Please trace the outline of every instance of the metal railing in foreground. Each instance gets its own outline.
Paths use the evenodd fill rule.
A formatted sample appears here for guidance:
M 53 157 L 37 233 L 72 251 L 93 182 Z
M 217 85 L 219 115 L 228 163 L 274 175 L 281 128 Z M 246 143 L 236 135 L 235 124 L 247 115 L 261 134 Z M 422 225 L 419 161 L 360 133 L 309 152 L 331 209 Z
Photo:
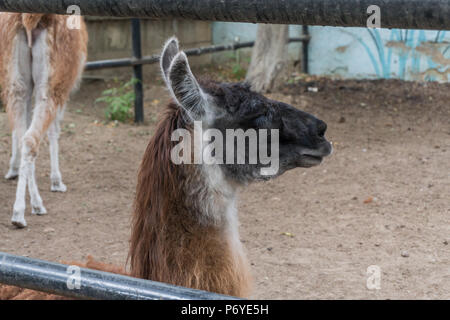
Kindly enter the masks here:
M 182 287 L 105 272 L 61 264 L 42 260 L 23 257 L 0 252 L 0 283 L 73 298 L 84 299 L 129 300 L 133 299 L 144 300 L 227 300 L 233 300 L 237 298 L 204 291 L 191 289 Z
M 450 30 L 450 0 L 313 0 L 285 0 L 281 1 L 267 0 L 197 0 L 193 1 L 165 0 L 49 0 L 0 0 L 0 11 L 66 14 L 68 6 L 77 5 L 80 9 L 82 15 L 129 17 L 146 17 L 154 19 L 177 18 L 212 21 L 244 22 L 286 24 L 367 27 L 368 8 L 374 6 L 380 7 L 381 27 L 388 28 Z

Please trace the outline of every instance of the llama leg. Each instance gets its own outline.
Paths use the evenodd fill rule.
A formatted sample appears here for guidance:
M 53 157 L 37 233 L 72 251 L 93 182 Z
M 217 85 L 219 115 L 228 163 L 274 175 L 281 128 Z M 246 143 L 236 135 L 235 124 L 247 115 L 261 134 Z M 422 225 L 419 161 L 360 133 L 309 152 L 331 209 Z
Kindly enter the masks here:
M 39 148 L 40 143 L 49 125 L 54 119 L 56 111 L 56 107 L 52 101 L 47 96 L 47 87 L 44 87 L 36 85 L 36 104 L 32 120 L 29 128 L 23 137 L 22 156 L 22 160 L 20 169 L 19 182 L 22 177 L 22 170 L 24 173 L 23 177 L 28 183 L 32 212 L 34 214 L 42 215 L 47 213 L 40 195 L 35 177 L 35 162 Z
M 59 146 L 58 141 L 60 133 L 60 121 L 62 120 L 65 107 L 59 111 L 58 110 L 58 115 L 49 127 L 48 134 L 50 152 L 51 166 L 51 192 L 66 192 L 67 188 L 62 181 L 62 178 L 59 167 Z
M 31 100 L 33 90 L 31 68 L 31 56 L 30 49 L 27 44 L 25 32 L 19 31 L 14 41 L 15 43 L 13 50 L 10 73 L 9 75 L 10 81 L 9 93 L 7 99 L 7 109 L 14 126 L 13 139 L 13 155 L 11 161 L 11 167 L 5 178 L 12 178 L 18 174 L 20 179 L 17 186 L 12 223 L 19 227 L 26 227 L 26 222 L 24 217 L 25 205 L 26 181 L 26 176 L 21 176 L 22 155 L 20 151 L 22 147 L 22 139 L 27 129 L 27 107 Z
M 13 121 L 14 129 L 12 132 L 12 150 L 9 170 L 4 179 L 12 180 L 18 177 L 21 157 L 20 146 L 21 139 L 29 124 L 23 117 L 29 118 L 29 113 L 31 113 L 32 88 L 31 73 L 31 53 L 29 48 L 25 46 L 23 41 L 26 40 L 24 32 L 19 32 L 15 39 L 16 45 L 14 48 L 11 75 L 11 90 L 8 98 L 9 104 L 7 110 L 13 113 L 11 118 Z
M 33 46 L 32 51 L 33 60 L 32 67 L 32 76 L 35 86 L 34 90 L 35 96 L 35 105 L 29 128 L 25 134 L 23 139 L 22 156 L 25 162 L 25 166 L 27 174 L 32 211 L 33 214 L 43 215 L 47 213 L 42 201 L 35 178 L 35 162 L 41 141 L 50 126 L 55 120 L 57 113 L 57 108 L 50 94 L 50 81 L 51 77 L 50 58 L 50 50 L 47 40 L 47 31 L 43 30 L 38 36 Z
M 17 131 L 13 129 L 12 136 L 12 153 L 10 162 L 10 166 L 8 172 L 5 176 L 5 179 L 10 180 L 16 179 L 19 173 L 20 159 L 20 153 L 19 140 L 17 137 Z
M 32 208 L 32 213 L 41 215 L 46 213 L 46 210 L 42 203 L 42 199 L 39 193 L 35 177 L 35 161 L 39 148 L 40 143 L 48 128 L 55 118 L 57 108 L 49 94 L 50 65 L 49 52 L 47 41 L 47 32 L 43 31 L 39 35 L 34 44 L 32 50 L 33 62 L 31 68 L 35 94 L 35 105 L 30 126 L 23 137 L 21 150 L 22 156 L 19 175 L 18 190 L 16 201 L 14 208 L 13 224 L 24 227 L 18 219 L 23 217 L 25 206 L 25 190 L 28 182 Z M 18 196 L 20 192 L 20 199 Z
M 21 154 L 22 152 L 21 163 L 19 173 L 19 178 L 16 195 L 16 201 L 14 205 L 14 209 L 12 223 L 18 227 L 26 227 L 26 222 L 24 218 L 25 204 L 25 195 L 27 184 L 29 190 L 32 209 L 32 214 L 45 214 L 46 210 L 43 204 L 42 199 L 40 196 L 35 178 L 35 161 L 40 140 L 34 127 L 33 122 L 25 134 L 22 141 Z
M 43 207 L 43 202 L 38 190 L 38 187 L 36 182 L 35 173 L 35 156 L 30 163 L 28 181 L 28 186 L 30 197 L 30 201 L 32 209 L 32 214 L 43 215 L 47 213 L 47 212 L 44 206 Z
M 18 227 L 26 227 L 26 222 L 24 216 L 26 206 L 25 201 L 25 197 L 27 181 L 27 173 L 21 168 L 24 168 L 24 161 L 23 157 L 20 157 L 20 164 L 18 172 L 19 176 L 16 192 L 16 197 L 13 214 L 12 223 Z M 25 131 L 26 131 L 26 115 L 24 111 L 18 114 L 15 121 L 17 142 L 21 146 L 21 141 Z
M 37 156 L 39 145 L 43 135 L 41 132 L 46 126 L 42 124 L 42 120 L 45 120 L 47 116 L 45 108 L 46 108 L 47 102 L 41 98 L 40 90 L 36 90 L 36 102 L 37 102 L 30 126 L 23 136 L 21 143 L 21 162 L 19 172 L 19 178 L 16 196 L 16 201 L 14 208 L 12 223 L 19 227 L 25 227 L 26 223 L 24 218 L 25 204 L 25 195 L 27 184 L 28 186 L 33 215 L 34 214 L 42 215 L 47 213 L 40 195 L 38 189 L 35 176 L 35 160 Z M 26 116 L 25 116 L 24 123 L 26 123 Z
M 12 220 L 12 224 L 20 228 L 26 227 L 26 222 L 24 216 L 26 206 L 25 201 L 25 195 L 27 183 L 27 172 L 25 172 L 25 164 L 22 157 L 19 174 L 19 180 L 17 185 L 16 194 L 16 199 L 14 205 Z
M 12 133 L 12 153 L 10 162 L 10 166 L 8 172 L 5 176 L 5 179 L 12 180 L 18 177 L 21 158 L 21 140 L 26 130 L 29 126 L 31 121 L 32 107 L 31 109 L 32 98 L 32 94 L 31 73 L 27 74 L 26 76 L 27 80 L 25 84 L 26 89 L 24 93 L 19 93 L 19 97 L 20 96 L 24 95 L 24 101 L 22 101 L 26 103 L 26 109 L 23 109 L 23 105 L 20 106 L 21 117 L 23 116 L 22 112 L 25 112 L 26 116 L 26 120 L 22 119 L 18 120 L 19 122 L 26 121 L 25 124 L 14 121 L 16 124 L 22 128 L 14 129 Z

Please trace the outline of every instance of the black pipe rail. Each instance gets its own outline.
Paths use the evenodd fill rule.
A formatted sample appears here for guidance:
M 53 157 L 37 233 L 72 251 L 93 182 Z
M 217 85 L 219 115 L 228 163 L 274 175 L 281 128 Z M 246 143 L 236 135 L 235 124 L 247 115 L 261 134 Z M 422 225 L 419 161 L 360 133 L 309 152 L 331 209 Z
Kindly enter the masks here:
M 302 30 L 303 36 L 307 39 L 303 42 L 302 51 L 302 72 L 306 74 L 310 73 L 309 72 L 309 42 L 310 40 L 309 29 L 307 25 L 303 25 L 305 26 L 302 26 Z
M 381 13 L 381 27 L 388 28 L 419 29 L 450 30 L 450 0 L 324 0 L 285 0 L 281 1 L 267 0 L 132 0 L 125 1 L 118 0 L 0 0 L 0 11 L 66 14 L 69 5 L 76 5 L 80 7 L 82 15 L 110 16 L 121 17 L 144 17 L 156 19 L 169 18 L 178 18 L 211 21 L 221 21 L 263 23 L 286 24 L 367 27 L 367 20 L 370 15 L 366 10 L 372 5 L 380 6 Z
M 204 291 L 191 289 L 177 286 L 110 273 L 51 262 L 23 257 L 0 252 L 0 283 L 78 299 L 131 300 L 129 299 L 149 300 L 233 300 L 237 298 Z
M 140 123 L 144 121 L 144 114 L 143 103 L 144 99 L 143 82 L 143 69 L 142 64 L 136 64 L 133 66 L 133 70 L 134 78 L 138 81 L 134 84 L 135 98 L 135 123 Z M 140 20 L 136 18 L 131 20 L 132 28 L 132 43 L 133 59 L 138 60 L 142 58 L 141 37 L 141 29 Z
M 150 56 L 145 56 L 139 59 L 134 57 L 132 58 L 127 58 L 104 60 L 94 61 L 86 63 L 85 70 L 89 71 L 109 68 L 128 67 L 133 67 L 137 65 L 145 65 L 157 63 L 159 62 L 159 55 L 152 55 Z M 187 56 L 196 56 L 213 53 L 225 51 L 232 51 L 244 48 L 249 48 L 254 46 L 255 41 L 250 41 L 248 42 L 234 43 L 222 45 L 216 45 L 205 47 L 196 48 L 188 49 L 184 50 Z M 310 35 L 305 36 L 290 38 L 289 41 L 290 43 L 295 42 L 306 42 L 310 40 Z

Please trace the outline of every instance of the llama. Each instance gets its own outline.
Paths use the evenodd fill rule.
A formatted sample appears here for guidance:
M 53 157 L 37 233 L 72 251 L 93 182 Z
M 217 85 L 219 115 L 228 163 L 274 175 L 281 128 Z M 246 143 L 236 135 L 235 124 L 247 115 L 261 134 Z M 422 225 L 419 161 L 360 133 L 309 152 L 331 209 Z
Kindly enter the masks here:
M 332 152 L 332 145 L 325 139 L 326 123 L 285 103 L 270 100 L 261 95 L 251 91 L 248 85 L 198 81 L 191 72 L 185 52 L 179 51 L 177 38 L 171 38 L 164 47 L 160 61 L 163 76 L 173 100 L 150 142 L 145 152 L 138 176 L 129 257 L 132 276 L 240 297 L 248 296 L 251 285 L 249 266 L 239 237 L 236 199 L 240 189 L 251 182 L 273 178 L 290 169 L 317 165 Z M 177 165 L 172 162 L 171 151 L 177 143 L 171 140 L 172 131 L 179 129 L 193 130 L 193 121 L 201 121 L 204 128 L 213 128 L 223 133 L 228 129 L 279 129 L 279 169 L 277 174 L 270 176 L 261 175 L 261 164 L 183 164 Z M 222 153 L 225 157 L 227 150 Z
M 128 259 L 130 263 L 130 276 L 240 297 L 248 297 L 251 289 L 250 267 L 239 238 L 236 202 L 238 193 L 246 184 L 279 176 L 286 171 L 298 167 L 310 167 L 320 164 L 323 158 L 332 152 L 331 144 L 325 139 L 326 124 L 313 116 L 286 104 L 268 99 L 250 90 L 248 85 L 198 81 L 191 72 L 186 55 L 179 51 L 177 38 L 172 38 L 165 44 L 160 60 L 164 79 L 173 98 L 147 147 L 139 170 Z M 223 132 L 227 129 L 279 129 L 279 154 L 280 166 L 277 174 L 271 176 L 261 175 L 261 164 L 207 164 L 197 165 L 185 164 L 177 165 L 172 162 L 171 152 L 176 142 L 172 140 L 172 133 L 179 128 L 193 131 L 193 120 L 200 120 L 206 128 L 216 128 Z M 60 297 L 9 286 L 0 286 L 0 299 L 60 299 Z M 88 262 L 88 267 L 121 273 L 112 267 Z
M 70 29 L 67 20 L 69 16 L 44 14 L 0 13 L 0 85 L 4 102 L 12 129 L 12 154 L 9 171 L 4 178 L 13 180 L 19 176 L 12 218 L 12 223 L 20 229 L 27 225 L 24 215 L 26 206 L 25 197 L 27 186 L 30 194 L 30 200 L 33 214 L 42 215 L 47 213 L 40 195 L 35 177 L 35 162 L 41 141 L 46 131 L 48 136 L 51 162 L 51 192 L 65 192 L 67 187 L 63 184 L 59 168 L 58 143 L 60 131 L 60 124 L 70 92 L 77 87 L 87 56 L 87 42 L 88 38 L 85 23 L 81 20 L 80 29 Z M 34 93 L 34 108 L 31 106 Z

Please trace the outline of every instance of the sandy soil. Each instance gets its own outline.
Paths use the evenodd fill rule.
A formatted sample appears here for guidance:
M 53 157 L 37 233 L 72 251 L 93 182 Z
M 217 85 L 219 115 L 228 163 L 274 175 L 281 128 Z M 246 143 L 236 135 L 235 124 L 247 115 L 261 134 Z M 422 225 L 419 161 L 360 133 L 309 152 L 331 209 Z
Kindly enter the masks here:
M 332 81 L 325 79 L 308 79 L 288 86 L 270 97 L 292 104 L 325 120 L 329 127 L 327 135 L 335 144 L 335 153 L 320 166 L 310 169 L 296 169 L 273 181 L 252 185 L 242 194 L 240 202 L 241 236 L 251 261 L 255 280 L 254 298 L 285 299 L 384 299 L 429 298 L 450 299 L 450 128 L 450 85 L 406 83 L 398 81 Z M 0 251 L 49 260 L 84 261 L 89 253 L 101 261 L 123 265 L 126 259 L 129 234 L 129 220 L 137 169 L 158 117 L 168 98 L 164 88 L 157 86 L 147 88 L 145 106 L 147 123 L 140 126 L 103 124 L 103 109 L 92 102 L 106 86 L 101 82 L 85 82 L 70 104 L 63 125 L 61 140 L 61 170 L 69 191 L 65 194 L 50 193 L 48 145 L 44 142 L 37 163 L 37 180 L 48 212 L 47 216 L 31 216 L 28 207 L 26 217 L 29 227 L 21 231 L 9 224 L 17 182 L 0 179 Z M 0 165 L 2 175 L 6 173 L 10 152 L 10 138 L 5 114 L 0 112 Z M 367 267 L 377 265 L 381 270 L 381 290 L 370 290 L 366 287 Z M 319 92 L 308 92 L 307 87 L 317 87 Z

